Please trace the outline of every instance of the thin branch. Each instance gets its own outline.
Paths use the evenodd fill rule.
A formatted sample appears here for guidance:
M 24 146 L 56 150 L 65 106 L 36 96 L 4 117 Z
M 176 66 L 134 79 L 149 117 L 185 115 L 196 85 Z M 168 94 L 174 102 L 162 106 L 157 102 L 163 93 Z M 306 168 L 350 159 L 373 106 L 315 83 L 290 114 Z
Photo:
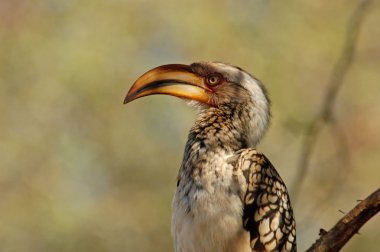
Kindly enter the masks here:
M 362 0 L 350 18 L 346 35 L 345 43 L 341 54 L 333 69 L 328 82 L 326 94 L 319 112 L 306 130 L 306 134 L 302 144 L 297 174 L 292 187 L 293 191 L 293 197 L 296 202 L 301 188 L 306 177 L 311 157 L 315 148 L 316 141 L 322 130 L 325 124 L 331 123 L 334 119 L 332 113 L 338 92 L 343 84 L 343 80 L 353 60 L 354 54 L 359 32 L 371 1 L 372 0 Z M 342 132 L 338 138 L 342 139 Z M 341 141 L 342 144 L 345 141 Z
M 327 232 L 322 230 L 321 236 L 306 252 L 320 252 L 338 251 L 351 239 L 353 235 L 358 233 L 359 230 L 366 222 L 380 211 L 380 188 L 379 188 L 364 200 L 357 205 L 347 214 L 332 228 Z

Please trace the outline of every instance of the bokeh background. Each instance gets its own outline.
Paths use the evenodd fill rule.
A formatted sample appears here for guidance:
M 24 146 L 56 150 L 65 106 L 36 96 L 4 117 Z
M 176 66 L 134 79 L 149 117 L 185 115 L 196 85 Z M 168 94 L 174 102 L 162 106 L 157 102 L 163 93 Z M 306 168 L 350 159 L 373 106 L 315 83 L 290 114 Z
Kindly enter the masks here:
M 273 104 L 272 126 L 258 148 L 272 160 L 292 192 L 305 129 L 320 108 L 332 69 L 340 54 L 346 34 L 347 23 L 359 1 L 261 1 L 225 0 L 221 1 L 87 0 L 80 1 L 68 0 L 0 0 L 0 251 L 172 251 L 170 232 L 171 201 L 188 131 L 197 114 L 181 100 L 166 96 L 154 96 L 123 105 L 123 98 L 135 79 L 150 68 L 166 63 L 190 63 L 201 60 L 219 60 L 237 65 L 256 75 L 268 88 Z M 356 46 L 355 57 L 345 77 L 334 108 L 334 113 L 349 152 L 349 166 L 343 164 L 333 131 L 326 126 L 318 139 L 310 168 L 299 195 L 294 201 L 298 230 L 299 251 L 305 250 L 316 239 L 320 228 L 328 229 L 350 209 L 380 186 L 380 3 L 374 0 L 362 25 Z M 344 251 L 377 251 L 380 244 L 380 219 L 377 215 L 345 246 Z

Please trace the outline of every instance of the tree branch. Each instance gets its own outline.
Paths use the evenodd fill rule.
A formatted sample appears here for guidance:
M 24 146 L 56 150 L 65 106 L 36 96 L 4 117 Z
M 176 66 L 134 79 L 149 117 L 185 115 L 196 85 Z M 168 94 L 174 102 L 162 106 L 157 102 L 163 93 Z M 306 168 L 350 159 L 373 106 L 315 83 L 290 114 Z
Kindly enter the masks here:
M 332 228 L 327 232 L 321 234 L 321 237 L 305 252 L 320 252 L 339 251 L 351 238 L 354 234 L 358 233 L 359 230 L 366 222 L 380 211 L 380 188 L 379 188 L 364 200 L 362 201 L 347 214 Z

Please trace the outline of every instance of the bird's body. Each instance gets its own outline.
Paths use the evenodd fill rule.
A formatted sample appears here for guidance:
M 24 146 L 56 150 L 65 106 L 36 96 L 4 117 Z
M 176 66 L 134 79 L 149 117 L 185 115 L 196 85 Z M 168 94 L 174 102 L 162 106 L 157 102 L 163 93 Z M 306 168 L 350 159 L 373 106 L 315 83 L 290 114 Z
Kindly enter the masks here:
M 178 176 L 177 187 L 173 202 L 172 233 L 176 252 L 214 252 L 289 251 L 296 251 L 295 224 L 288 194 L 285 185 L 275 169 L 264 155 L 252 148 L 258 143 L 268 126 L 270 117 L 269 102 L 264 87 L 253 77 L 239 68 L 224 64 L 211 62 L 212 63 L 196 63 L 189 66 L 181 65 L 167 65 L 149 71 L 138 80 L 127 95 L 126 102 L 146 95 L 158 93 L 169 94 L 196 101 L 200 111 L 198 118 L 190 131 L 181 167 Z M 169 82 L 180 83 L 171 85 L 164 84 Z
M 172 229 L 176 252 L 227 251 L 249 251 L 249 234 L 243 229 L 242 222 L 243 204 L 239 195 L 241 187 L 233 177 L 234 171 L 234 165 L 229 162 L 236 152 L 243 147 L 242 142 L 236 139 L 241 135 L 232 127 L 230 116 L 217 109 L 212 108 L 209 112 L 204 110 L 203 114 L 191 130 L 186 148 L 182 165 L 178 177 L 178 186 L 173 202 L 173 218 Z
M 241 134 L 239 129 L 241 125 L 237 124 L 239 116 L 250 117 L 250 111 L 243 107 L 239 107 L 232 113 L 221 108 L 209 108 L 202 112 L 199 119 L 191 130 L 186 148 L 183 162 L 179 173 L 177 190 L 173 202 L 173 220 L 172 227 L 176 252 L 206 252 L 210 251 L 233 252 L 252 252 L 251 245 L 256 245 L 258 251 L 269 251 L 285 247 L 284 251 L 290 251 L 295 240 L 295 226 L 286 190 L 280 177 L 264 156 L 253 149 L 249 148 L 248 143 Z M 251 244 L 249 229 L 244 227 L 244 211 L 249 205 L 249 198 L 245 197 L 250 194 L 249 187 L 260 187 L 250 191 L 259 191 L 273 202 L 274 209 L 271 209 L 269 199 L 261 200 L 261 206 L 254 207 L 245 219 L 255 222 L 254 217 L 256 211 L 264 216 L 267 212 L 267 216 L 258 220 L 257 229 L 262 221 L 261 229 L 265 235 L 259 235 L 257 240 Z M 249 176 L 255 174 L 251 167 L 262 170 L 255 172 L 263 177 L 275 177 L 256 184 L 249 180 Z M 287 206 L 279 216 L 275 213 L 281 200 Z M 286 221 L 280 224 L 280 219 L 286 219 L 288 213 L 288 223 L 290 228 L 281 230 Z M 286 243 L 289 238 L 290 242 L 286 250 Z M 259 198 L 251 196 L 253 201 Z M 272 217 L 270 211 L 274 213 Z

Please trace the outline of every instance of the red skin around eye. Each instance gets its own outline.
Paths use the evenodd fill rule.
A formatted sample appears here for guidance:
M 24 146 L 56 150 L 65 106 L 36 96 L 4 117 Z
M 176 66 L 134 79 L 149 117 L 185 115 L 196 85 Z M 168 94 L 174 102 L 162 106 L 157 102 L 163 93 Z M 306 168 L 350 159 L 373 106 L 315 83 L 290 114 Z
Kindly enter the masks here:
M 215 92 L 215 88 L 224 82 L 225 80 L 222 75 L 218 74 L 212 74 L 208 76 L 205 79 L 205 83 L 208 88 L 208 91 L 213 92 Z M 214 84 L 210 84 L 209 81 L 210 77 L 211 78 L 214 77 L 218 79 L 219 80 L 218 83 Z

